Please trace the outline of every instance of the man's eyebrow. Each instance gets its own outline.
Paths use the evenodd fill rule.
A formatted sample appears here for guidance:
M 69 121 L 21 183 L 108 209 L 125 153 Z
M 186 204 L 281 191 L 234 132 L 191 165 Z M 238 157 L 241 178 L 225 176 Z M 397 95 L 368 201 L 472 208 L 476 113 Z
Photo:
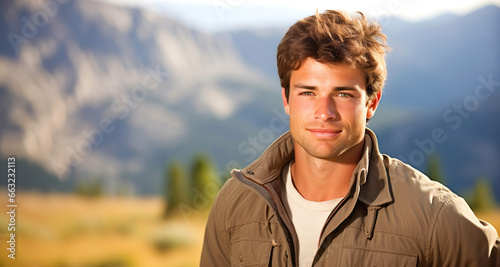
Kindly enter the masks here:
M 358 90 L 354 87 L 344 86 L 340 87 L 335 87 L 334 90 L 337 91 L 356 91 Z
M 306 85 L 302 84 L 296 84 L 292 87 L 300 89 L 314 90 L 316 90 L 319 89 L 315 86 Z
M 296 84 L 292 87 L 299 89 L 313 90 L 317 90 L 318 89 L 316 86 L 301 84 Z M 333 87 L 334 91 L 356 91 L 358 90 L 354 87 L 346 86 L 340 86 L 338 87 Z

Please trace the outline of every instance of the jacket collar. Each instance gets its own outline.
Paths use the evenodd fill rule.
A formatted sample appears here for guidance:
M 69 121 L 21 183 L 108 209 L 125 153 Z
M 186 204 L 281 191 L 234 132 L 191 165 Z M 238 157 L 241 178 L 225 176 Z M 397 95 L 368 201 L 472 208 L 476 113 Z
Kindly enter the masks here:
M 359 200 L 369 206 L 380 206 L 389 203 L 393 201 L 386 170 L 383 158 L 379 151 L 377 138 L 373 132 L 367 128 L 366 130 L 364 150 L 362 157 L 355 169 L 352 176 L 351 185 L 359 184 Z M 282 169 L 288 162 L 294 158 L 294 142 L 290 132 L 286 132 L 268 147 L 260 157 L 242 170 L 243 174 L 255 182 L 262 185 L 269 183 L 276 179 L 280 178 Z M 358 191 L 351 188 L 350 192 Z
M 353 176 L 357 175 L 361 176 L 359 180 L 360 184 L 360 189 L 359 200 L 369 206 L 379 206 L 393 202 L 393 197 L 391 191 L 383 156 L 379 151 L 378 141 L 373 131 L 367 128 L 366 130 L 365 143 L 365 152 L 357 167 L 353 173 Z M 359 171 L 356 170 L 361 167 Z

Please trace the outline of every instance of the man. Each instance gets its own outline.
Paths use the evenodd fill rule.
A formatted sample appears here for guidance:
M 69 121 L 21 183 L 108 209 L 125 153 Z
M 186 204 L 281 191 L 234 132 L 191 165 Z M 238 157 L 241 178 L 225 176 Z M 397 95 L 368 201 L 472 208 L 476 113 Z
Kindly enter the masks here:
M 375 134 L 365 126 L 367 121 L 372 118 L 378 105 L 386 76 L 385 59 L 385 36 L 377 24 L 369 21 L 362 15 L 353 18 L 339 11 L 327 11 L 299 21 L 288 30 L 278 47 L 277 58 L 284 107 L 290 118 L 290 131 L 279 138 L 255 161 L 242 170 L 232 170 L 231 177 L 220 191 L 212 209 L 206 229 L 201 266 L 411 266 L 500 266 L 500 240 L 496 231 L 491 225 L 476 218 L 464 200 L 439 183 L 432 181 L 420 172 L 396 159 L 380 154 Z

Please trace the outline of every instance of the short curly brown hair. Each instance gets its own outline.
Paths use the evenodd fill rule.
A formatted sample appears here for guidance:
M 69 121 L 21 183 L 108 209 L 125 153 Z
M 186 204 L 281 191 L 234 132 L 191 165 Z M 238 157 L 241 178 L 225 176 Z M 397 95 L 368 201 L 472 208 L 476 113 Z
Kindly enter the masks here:
M 321 63 L 344 63 L 352 65 L 363 72 L 366 77 L 367 93 L 369 97 L 382 90 L 387 74 L 385 60 L 385 55 L 388 49 L 386 45 L 386 36 L 381 31 L 381 26 L 375 22 L 369 22 L 362 12 L 357 12 L 361 15 L 352 19 L 347 13 L 333 10 L 328 10 L 323 13 L 310 16 L 300 20 L 290 27 L 278 46 L 277 55 L 278 72 L 281 85 L 285 90 L 285 94 L 288 100 L 289 95 L 290 79 L 293 70 L 298 70 L 301 64 L 306 58 L 310 57 Z

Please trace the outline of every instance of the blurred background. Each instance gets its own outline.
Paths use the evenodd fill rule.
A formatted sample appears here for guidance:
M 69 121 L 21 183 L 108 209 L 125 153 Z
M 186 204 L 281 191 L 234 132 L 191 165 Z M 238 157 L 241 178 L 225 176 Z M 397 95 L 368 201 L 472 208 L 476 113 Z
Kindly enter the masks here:
M 276 66 L 276 47 L 289 26 L 299 19 L 327 9 L 339 9 L 354 13 L 359 10 L 382 25 L 391 49 L 387 56 L 388 78 L 377 114 L 369 125 L 377 134 L 382 152 L 401 159 L 441 182 L 466 199 L 479 217 L 487 220 L 500 230 L 500 213 L 497 203 L 500 198 L 500 22 L 500 4 L 499 0 L 463 1 L 397 0 L 379 1 L 309 1 L 300 4 L 287 1 L 208 0 L 204 1 L 156 0 L 5 0 L 0 3 L 0 155 L 0 173 L 7 174 L 7 157 L 16 157 L 16 260 L 0 253 L 0 266 L 197 266 L 206 218 L 213 199 L 231 169 L 247 166 L 277 137 L 288 130 L 288 118 L 283 110 Z M 4 252 L 10 234 L 6 175 L 1 187 L 0 237 Z

